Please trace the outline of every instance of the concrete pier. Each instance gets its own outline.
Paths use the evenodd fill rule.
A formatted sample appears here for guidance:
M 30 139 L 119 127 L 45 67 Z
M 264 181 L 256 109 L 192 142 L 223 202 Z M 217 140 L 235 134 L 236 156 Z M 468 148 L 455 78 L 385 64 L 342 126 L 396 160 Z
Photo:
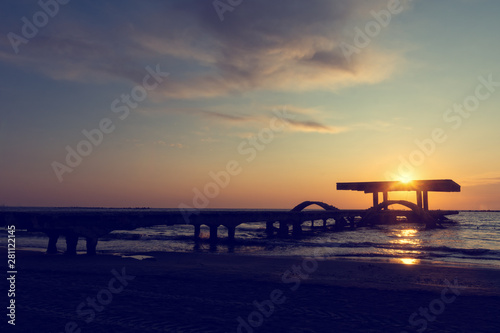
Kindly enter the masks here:
M 16 225 L 16 229 L 25 229 L 29 231 L 42 231 L 48 235 L 47 253 L 54 254 L 58 252 L 57 245 L 60 236 L 64 236 L 66 241 L 66 254 L 75 255 L 79 238 L 84 238 L 86 242 L 87 254 L 92 255 L 96 254 L 98 238 L 106 235 L 113 230 L 132 230 L 138 228 L 159 225 L 173 225 L 182 224 L 193 225 L 194 229 L 193 235 L 195 240 L 199 239 L 202 225 L 209 226 L 209 242 L 216 243 L 218 239 L 218 227 L 223 226 L 227 228 L 228 240 L 233 241 L 237 236 L 237 226 L 243 223 L 251 223 L 262 224 L 266 234 L 270 237 L 302 237 L 304 233 L 304 223 L 311 223 L 311 230 L 323 231 L 330 230 L 339 231 L 343 230 L 348 226 L 353 229 L 360 225 L 368 225 L 382 221 L 373 219 L 374 214 L 388 207 L 380 203 L 377 209 L 362 210 L 310 210 L 298 211 L 280 210 L 244 211 L 222 210 L 218 211 L 210 210 L 202 210 L 191 216 L 192 222 L 183 218 L 183 212 L 168 210 L 79 209 L 40 209 L 4 208 L 0 210 L 0 221 L 4 227 L 7 223 Z M 427 211 L 434 218 L 438 218 L 459 213 L 454 211 Z M 408 216 L 413 211 L 395 211 L 391 210 L 385 212 L 394 216 Z M 313 227 L 317 221 L 322 221 L 322 228 Z M 336 224 L 328 225 L 327 220 L 334 220 Z M 279 224 L 279 228 L 274 227 L 275 223 Z
M 214 245 L 218 239 L 218 226 L 226 227 L 230 244 L 237 236 L 237 227 L 243 223 L 259 223 L 265 225 L 265 233 L 270 237 L 290 237 L 290 228 L 292 228 L 291 236 L 298 238 L 303 236 L 303 223 L 310 222 L 311 230 L 315 229 L 315 221 L 322 221 L 322 231 L 332 229 L 336 231 L 344 230 L 348 226 L 352 230 L 359 226 L 381 223 L 394 223 L 399 215 L 424 224 L 429 228 L 434 227 L 439 220 L 444 219 L 446 215 L 459 214 L 455 211 L 429 210 L 428 195 L 429 191 L 454 192 L 460 191 L 460 186 L 451 180 L 433 180 L 429 181 L 414 181 L 410 183 L 390 182 L 337 183 L 337 189 L 361 191 L 373 194 L 373 207 L 363 210 L 341 210 L 331 205 L 316 201 L 304 201 L 290 210 L 279 209 L 273 210 L 217 210 L 205 209 L 201 210 L 167 209 L 45 208 L 0 207 L 0 226 L 13 225 L 18 229 L 43 232 L 49 236 L 47 253 L 53 254 L 57 253 L 57 242 L 62 234 L 66 238 L 66 254 L 75 255 L 79 238 L 85 238 L 88 255 L 96 254 L 98 239 L 114 230 L 128 230 L 159 225 L 171 226 L 181 224 L 194 226 L 194 239 L 199 240 L 202 225 L 209 227 L 209 240 Z M 406 201 L 392 201 L 387 198 L 390 191 L 416 191 L 417 204 Z M 389 206 L 397 204 L 405 206 L 411 210 L 388 210 Z M 380 192 L 383 192 L 383 203 L 378 202 Z M 334 226 L 328 225 L 328 220 L 335 220 Z M 317 205 L 320 209 L 305 209 Z M 279 227 L 275 228 L 277 222 Z

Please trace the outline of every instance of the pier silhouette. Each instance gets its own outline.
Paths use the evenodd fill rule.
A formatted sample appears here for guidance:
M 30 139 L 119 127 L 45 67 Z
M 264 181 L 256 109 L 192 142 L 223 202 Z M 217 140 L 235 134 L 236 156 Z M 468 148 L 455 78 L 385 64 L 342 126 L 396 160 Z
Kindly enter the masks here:
M 434 228 L 449 215 L 458 214 L 458 211 L 428 210 L 428 191 L 453 192 L 460 192 L 460 186 L 451 180 L 421 180 L 408 183 L 388 182 L 337 183 L 337 189 L 359 191 L 373 194 L 373 206 L 367 209 L 341 209 L 320 201 L 304 201 L 290 210 L 280 209 L 269 210 L 231 209 L 136 209 L 102 208 L 46 208 L 0 207 L 0 226 L 13 225 L 18 229 L 36 232 L 44 232 L 49 237 L 47 253 L 57 253 L 57 242 L 60 236 L 64 236 L 66 240 L 66 253 L 75 255 L 79 238 L 84 238 L 86 242 L 87 254 L 95 255 L 98 239 L 115 230 L 128 230 L 159 225 L 194 225 L 194 239 L 199 239 L 201 226 L 208 226 L 210 230 L 210 242 L 215 243 L 218 239 L 218 227 L 226 227 L 230 243 L 235 240 L 237 227 L 244 223 L 256 223 L 265 224 L 265 230 L 268 236 L 286 237 L 290 235 L 301 238 L 304 224 L 309 221 L 311 229 L 315 228 L 315 222 L 319 221 L 323 230 L 340 231 L 347 227 L 354 230 L 358 227 L 383 223 L 396 223 L 399 217 L 404 217 L 410 222 L 420 223 L 429 228 Z M 417 191 L 417 202 L 387 200 L 390 191 Z M 388 210 L 390 205 L 402 205 L 410 210 Z M 379 192 L 383 193 L 384 202 L 378 203 Z M 322 209 L 305 209 L 315 205 Z

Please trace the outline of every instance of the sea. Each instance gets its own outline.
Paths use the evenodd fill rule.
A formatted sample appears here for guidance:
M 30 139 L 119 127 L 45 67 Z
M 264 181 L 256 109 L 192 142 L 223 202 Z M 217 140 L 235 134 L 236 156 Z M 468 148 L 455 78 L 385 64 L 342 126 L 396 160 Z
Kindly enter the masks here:
M 500 269 L 500 212 L 461 212 L 457 215 L 449 216 L 450 221 L 444 224 L 442 228 L 426 230 L 422 225 L 405 222 L 395 224 L 370 227 L 361 227 L 354 230 L 348 229 L 341 231 L 323 231 L 321 227 L 311 228 L 308 222 L 303 225 L 304 235 L 301 239 L 268 237 L 265 232 L 265 224 L 245 223 L 237 226 L 235 243 L 231 243 L 226 240 L 227 232 L 223 226 L 219 228 L 220 241 L 215 245 L 209 242 L 209 230 L 202 225 L 200 241 L 195 241 L 193 235 L 193 226 L 187 225 L 165 226 L 156 226 L 131 230 L 117 230 L 100 239 L 97 247 L 98 253 L 131 256 L 147 255 L 153 252 L 197 252 L 230 253 L 237 255 L 266 256 L 310 256 L 320 254 L 327 259 L 353 259 L 393 261 L 405 264 L 438 263 L 465 265 L 485 265 Z M 19 230 L 16 233 L 16 248 L 45 252 L 48 240 L 44 233 L 36 233 Z M 78 251 L 85 254 L 85 240 L 79 240 Z M 62 237 L 58 243 L 58 249 L 65 250 L 65 243 Z M 1 231 L 6 234 L 6 230 Z

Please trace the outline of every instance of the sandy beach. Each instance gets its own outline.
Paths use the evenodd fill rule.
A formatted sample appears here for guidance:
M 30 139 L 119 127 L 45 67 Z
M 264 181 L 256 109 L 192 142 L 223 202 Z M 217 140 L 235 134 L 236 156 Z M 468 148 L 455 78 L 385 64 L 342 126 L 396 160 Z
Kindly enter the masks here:
M 18 273 L 16 277 L 16 326 L 8 325 L 8 332 L 132 332 L 374 332 L 497 332 L 500 325 L 498 310 L 500 303 L 500 270 L 483 267 L 465 267 L 434 265 L 410 265 L 366 261 L 322 260 L 318 258 L 280 257 L 259 257 L 225 254 L 179 253 L 146 253 L 149 259 L 125 258 L 118 256 L 100 255 L 93 257 L 82 255 L 72 257 L 61 255 L 51 256 L 36 252 L 17 251 Z
M 0 255 L 3 259 L 0 333 L 425 333 L 429 332 L 500 333 L 500 42 L 500 0 L 425 1 L 411 0 L 166 0 L 130 1 L 0 0 L 0 239 Z

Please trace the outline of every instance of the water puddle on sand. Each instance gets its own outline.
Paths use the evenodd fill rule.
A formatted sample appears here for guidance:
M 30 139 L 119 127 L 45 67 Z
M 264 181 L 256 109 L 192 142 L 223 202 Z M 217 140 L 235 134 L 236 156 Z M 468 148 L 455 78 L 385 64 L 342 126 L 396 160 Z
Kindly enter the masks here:
M 146 255 L 121 255 L 121 258 L 130 258 L 138 260 L 155 260 L 155 257 Z

